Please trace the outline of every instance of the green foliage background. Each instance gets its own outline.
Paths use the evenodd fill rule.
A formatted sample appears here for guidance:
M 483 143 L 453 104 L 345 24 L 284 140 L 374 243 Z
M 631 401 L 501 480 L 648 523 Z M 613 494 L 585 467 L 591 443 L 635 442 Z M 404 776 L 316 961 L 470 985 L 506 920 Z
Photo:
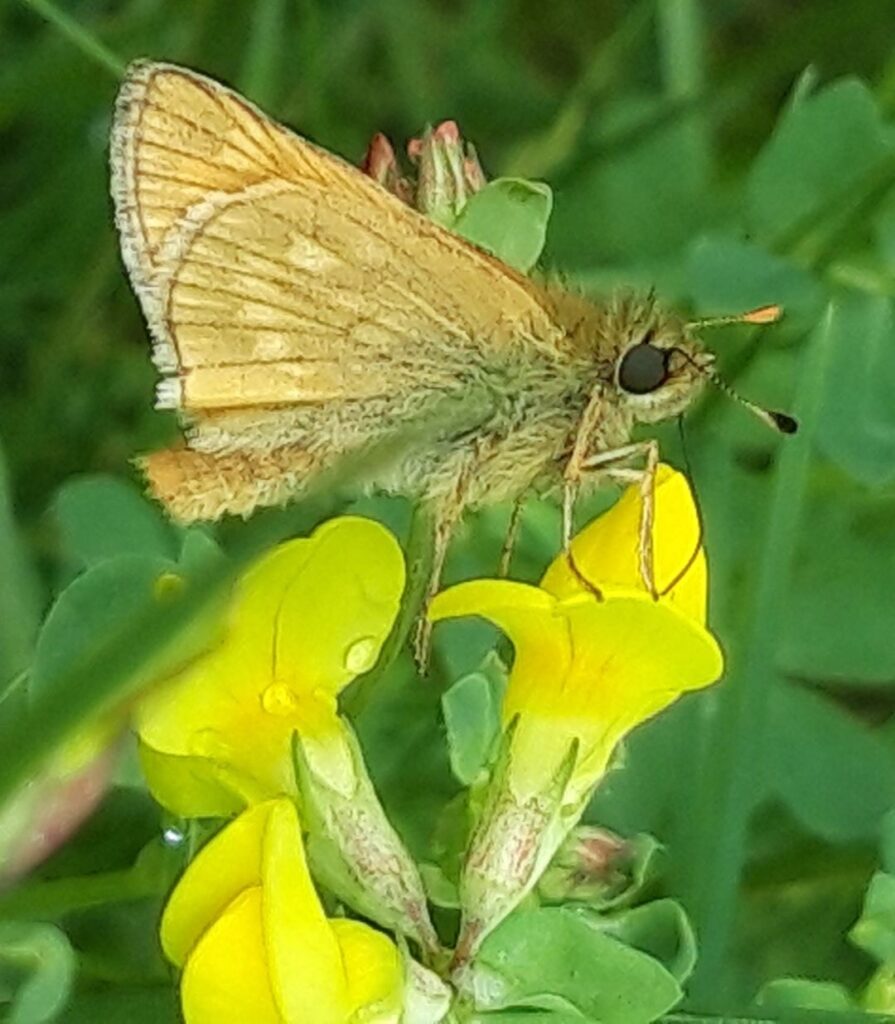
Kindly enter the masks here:
M 726 681 L 639 730 L 587 816 L 626 834 L 650 831 L 666 845 L 655 893 L 680 899 L 698 931 L 700 957 L 684 1011 L 746 1011 L 760 987 L 783 975 L 829 980 L 827 1005 L 845 1011 L 877 966 L 895 969 L 895 944 L 885 941 L 895 897 L 877 880 L 863 931 L 846 941 L 879 858 L 886 812 L 895 805 L 895 599 L 895 13 L 889 0 L 751 0 L 607 2 L 508 0 L 323 0 L 59 2 L 4 0 L 0 12 L 0 430 L 6 465 L 0 492 L 0 789 L 7 796 L 73 727 L 144 673 L 146 652 L 170 656 L 181 618 L 178 608 L 108 608 L 110 588 L 133 596 L 136 578 L 175 563 L 198 576 L 194 602 L 211 602 L 227 574 L 208 535 L 173 532 L 123 481 L 134 479 L 129 458 L 174 437 L 175 423 L 151 409 L 153 380 L 143 325 L 118 260 L 107 189 L 106 142 L 118 64 L 139 55 L 185 63 L 231 83 L 300 132 L 356 161 L 374 130 L 405 140 L 427 123 L 455 117 L 489 172 L 547 180 L 556 199 L 544 262 L 596 296 L 618 286 L 656 287 L 661 298 L 700 315 L 781 302 L 788 316 L 772 330 L 727 329 L 708 335 L 726 379 L 764 404 L 793 410 L 804 423 L 799 437 L 781 442 L 720 394 L 709 395 L 687 419 L 687 449 L 706 524 L 712 588 L 711 619 L 729 655 Z M 22 951 L 58 971 L 31 1002 L 68 986 L 73 963 L 43 922 L 61 923 L 76 954 L 79 996 L 64 1020 L 157 1020 L 172 1010 L 168 976 L 154 948 L 153 921 L 173 867 L 157 844 L 160 819 L 135 774 L 123 770 L 118 785 L 83 832 L 27 883 L 0 896 L 0 964 Z M 387 805 L 418 855 L 430 859 L 438 815 L 455 793 L 440 716 L 440 690 L 476 666 L 493 637 L 463 625 L 444 629 L 431 687 L 394 671 L 361 715 L 359 727 Z M 340 508 L 335 486 L 304 508 L 217 531 L 237 566 L 262 546 Z M 475 516 L 453 550 L 447 578 L 493 573 L 508 510 Z M 548 503 L 528 507 L 515 572 L 533 579 L 558 548 L 557 515 Z M 56 594 L 83 570 L 105 573 L 85 585 L 74 625 L 38 626 Z M 823 1000 L 819 991 L 780 981 L 765 990 L 765 1005 Z M 368 500 L 359 506 L 404 531 L 408 509 L 401 501 Z M 677 432 L 662 431 L 665 458 L 684 466 Z M 34 658 L 31 707 L 13 684 Z M 53 1005 L 21 1010 L 19 1020 L 45 1020 Z M 75 479 L 109 473 L 117 482 Z

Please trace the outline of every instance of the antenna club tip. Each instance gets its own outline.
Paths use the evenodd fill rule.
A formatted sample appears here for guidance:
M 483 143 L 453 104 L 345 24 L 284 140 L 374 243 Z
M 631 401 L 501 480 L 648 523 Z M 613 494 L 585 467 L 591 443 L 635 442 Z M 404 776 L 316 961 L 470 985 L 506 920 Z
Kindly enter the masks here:
M 742 315 L 741 322 L 754 325 L 766 325 L 778 322 L 783 317 L 783 308 L 779 305 L 775 304 L 771 304 L 750 311 Z
M 784 434 L 792 435 L 798 432 L 798 423 L 796 419 L 785 413 L 775 411 L 771 411 L 769 414 L 777 428 Z

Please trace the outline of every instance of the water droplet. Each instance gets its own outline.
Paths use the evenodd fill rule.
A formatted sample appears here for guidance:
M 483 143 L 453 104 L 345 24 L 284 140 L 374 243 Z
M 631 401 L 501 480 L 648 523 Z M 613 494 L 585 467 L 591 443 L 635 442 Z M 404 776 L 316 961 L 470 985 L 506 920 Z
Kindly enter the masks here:
M 293 713 L 297 705 L 297 699 L 295 693 L 284 683 L 274 683 L 264 689 L 261 695 L 261 703 L 264 711 L 272 715 L 283 716 Z
M 155 580 L 153 588 L 155 598 L 160 601 L 168 600 L 177 596 L 182 592 L 186 585 L 184 578 L 176 573 L 170 571 L 161 573 Z
M 182 844 L 185 840 L 185 835 L 181 830 L 173 826 L 169 826 L 163 830 L 162 836 L 164 844 L 171 847 L 176 847 Z
M 379 642 L 376 637 L 368 636 L 354 641 L 347 649 L 344 656 L 344 666 L 347 671 L 357 675 L 370 669 L 376 661 L 379 651 Z

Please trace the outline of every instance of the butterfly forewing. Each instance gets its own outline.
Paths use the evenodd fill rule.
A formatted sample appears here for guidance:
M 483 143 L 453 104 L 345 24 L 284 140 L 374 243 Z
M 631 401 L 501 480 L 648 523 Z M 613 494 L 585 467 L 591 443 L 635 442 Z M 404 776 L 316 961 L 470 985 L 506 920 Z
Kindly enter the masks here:
M 231 410 L 263 409 L 266 422 L 271 407 L 361 400 L 457 386 L 471 350 L 496 351 L 514 344 L 534 345 L 549 355 L 562 336 L 545 295 L 527 279 L 412 210 L 359 171 L 272 122 L 237 94 L 192 72 L 161 64 L 139 63 L 130 72 L 118 103 L 112 143 L 113 190 L 124 257 L 154 337 L 156 362 L 169 379 L 160 386 L 160 403 L 183 409 L 201 433 L 205 416 L 219 422 Z

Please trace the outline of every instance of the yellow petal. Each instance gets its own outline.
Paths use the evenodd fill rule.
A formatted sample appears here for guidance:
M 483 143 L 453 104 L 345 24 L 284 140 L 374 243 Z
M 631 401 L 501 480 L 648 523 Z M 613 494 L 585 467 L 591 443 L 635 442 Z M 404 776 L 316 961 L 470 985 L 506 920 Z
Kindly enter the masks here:
M 246 692 L 238 654 L 227 648 L 195 663 L 182 675 L 154 686 L 135 710 L 134 726 L 143 744 L 159 754 L 188 759 L 191 775 L 204 779 L 204 787 L 191 787 L 191 815 L 211 816 L 219 813 L 220 798 L 200 803 L 203 788 L 210 797 L 221 785 L 230 789 L 232 799 L 243 803 L 296 792 L 291 756 L 291 736 L 296 726 L 294 714 L 269 714 L 262 699 L 268 679 L 255 679 L 255 690 Z M 176 781 L 162 774 L 158 779 L 160 788 L 154 788 L 155 776 L 149 776 L 150 789 L 163 805 L 176 811 L 178 802 L 170 784 Z M 166 768 L 169 776 L 177 771 L 173 761 Z
M 400 1020 L 404 982 L 401 959 L 396 945 L 387 936 L 360 922 L 344 919 L 331 921 L 341 952 L 347 977 L 349 1013 L 363 1012 L 358 1015 L 365 1021 Z
M 723 659 L 715 638 L 697 622 L 669 603 L 656 602 L 640 590 L 607 591 L 602 602 L 586 594 L 560 602 L 571 632 L 573 648 L 572 669 L 562 676 L 541 675 L 540 685 L 534 685 L 533 674 L 518 651 L 505 698 L 505 716 L 521 716 L 519 746 L 511 764 L 516 787 L 530 793 L 550 780 L 551 763 L 546 753 L 576 737 L 582 743 L 577 770 L 590 776 L 589 785 L 601 774 L 615 745 L 632 728 L 675 700 L 682 692 L 703 687 L 718 679 L 723 669 Z
M 401 549 L 391 533 L 375 521 L 356 517 L 343 517 L 326 523 L 313 533 L 306 559 L 279 602 L 272 619 L 277 625 L 273 654 L 275 681 L 286 683 L 298 693 L 326 690 L 335 695 L 353 679 L 373 666 L 397 614 L 404 585 L 404 563 Z
M 654 520 L 652 531 L 655 583 L 660 594 L 686 569 L 666 598 L 687 614 L 701 622 L 705 621 L 707 582 L 704 552 L 700 548 L 695 557 L 700 541 L 700 528 L 697 510 L 686 477 L 663 463 L 657 470 L 655 485 Z M 614 506 L 587 526 L 573 539 L 572 546 L 575 564 L 585 577 L 600 589 L 610 586 L 644 589 L 639 566 L 639 535 L 642 501 L 638 485 L 630 485 Z M 540 585 L 556 597 L 567 597 L 584 590 L 565 555 L 561 555 L 551 564 Z
M 325 916 L 307 867 L 294 805 L 289 800 L 279 800 L 267 805 L 270 809 L 263 845 L 262 872 L 264 933 L 268 954 L 271 983 L 276 1003 L 285 1019 L 291 1022 L 312 1021 L 316 1024 L 345 1024 L 348 1017 L 348 986 L 339 944 L 330 923 Z
M 508 784 L 516 801 L 522 804 L 550 790 L 574 743 L 581 740 L 581 724 L 574 721 L 566 722 L 553 715 L 544 716 L 536 712 L 520 714 L 512 738 L 509 754 Z
M 227 825 L 203 847 L 187 868 L 170 896 L 162 917 L 160 935 L 165 955 L 176 965 L 182 965 L 202 934 L 239 894 L 260 884 L 262 838 L 266 829 L 273 802 L 258 804 Z
M 309 538 L 285 543 L 261 559 L 237 586 L 224 640 L 214 651 L 190 664 L 181 674 L 152 688 L 135 709 L 135 727 L 144 743 L 158 753 L 192 759 L 190 773 L 205 776 L 204 784 L 190 786 L 190 813 L 217 814 L 222 801 L 213 793 L 218 784 L 230 784 L 234 795 L 249 800 L 296 793 L 290 749 L 292 733 L 321 724 L 322 743 L 333 730 L 336 694 L 347 682 L 373 665 L 396 615 L 405 578 L 402 551 L 389 531 L 373 520 L 344 516 L 324 524 Z M 182 805 L 174 791 L 173 780 L 160 771 L 157 797 L 173 810 Z M 205 771 L 198 759 L 209 762 Z
M 181 1002 L 185 1024 L 286 1024 L 275 1004 L 269 982 L 262 924 L 262 894 L 260 888 L 251 888 L 238 895 L 203 935 L 187 961 L 181 983 Z
M 494 623 L 509 637 L 516 651 L 514 673 L 519 687 L 544 685 L 544 681 L 561 679 L 570 666 L 572 657 L 571 638 L 566 619 L 558 613 L 558 602 L 543 590 L 526 584 L 505 580 L 485 580 L 465 582 L 448 588 L 435 596 L 430 605 L 428 615 L 434 621 L 455 617 L 473 615 L 480 616 Z
M 141 742 L 139 746 L 140 764 L 148 786 L 156 800 L 172 813 L 184 817 L 229 817 L 241 810 L 246 802 L 235 791 L 233 785 L 227 785 L 214 775 L 214 764 L 202 758 L 164 754 Z

